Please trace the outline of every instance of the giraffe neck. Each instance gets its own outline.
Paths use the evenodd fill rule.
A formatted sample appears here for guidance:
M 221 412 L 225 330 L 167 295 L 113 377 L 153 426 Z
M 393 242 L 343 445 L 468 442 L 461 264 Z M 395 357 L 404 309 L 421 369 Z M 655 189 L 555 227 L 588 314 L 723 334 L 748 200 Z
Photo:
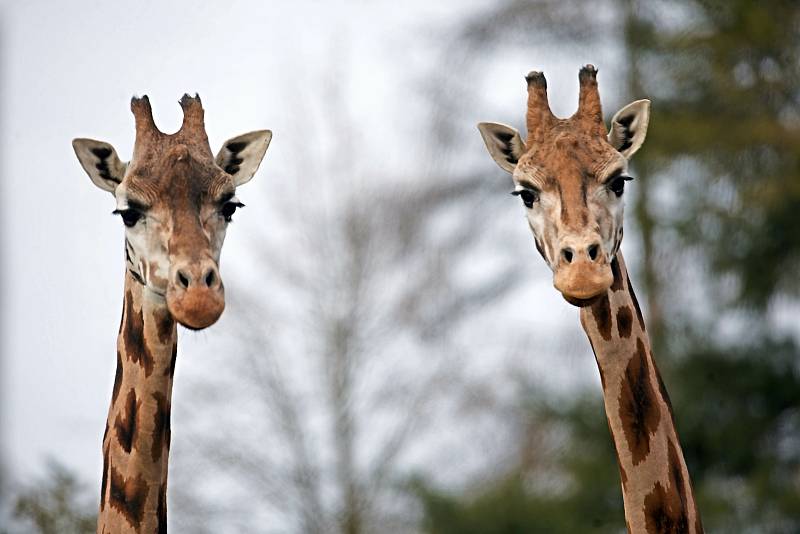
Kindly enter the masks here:
M 591 306 L 582 308 L 580 314 L 582 325 L 590 340 L 600 370 L 606 414 L 616 451 L 621 478 L 625 515 L 629 533 L 635 534 L 702 533 L 700 517 L 696 507 L 690 478 L 676 430 L 670 400 L 654 361 L 642 314 L 632 288 L 621 252 L 612 264 L 614 282 L 608 293 Z
M 103 473 L 97 533 L 166 533 L 166 490 L 170 433 L 170 416 L 171 394 L 177 346 L 177 335 L 175 322 L 168 311 L 164 299 L 148 291 L 126 271 L 124 307 L 117 344 L 117 367 L 111 402 L 103 442 Z

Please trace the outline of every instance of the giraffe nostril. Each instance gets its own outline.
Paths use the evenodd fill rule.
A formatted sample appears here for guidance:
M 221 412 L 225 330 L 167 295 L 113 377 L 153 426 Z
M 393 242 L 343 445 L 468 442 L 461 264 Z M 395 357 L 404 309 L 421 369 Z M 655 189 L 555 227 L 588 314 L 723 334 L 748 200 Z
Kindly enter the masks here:
M 187 289 L 190 283 L 190 279 L 181 271 L 179 270 L 177 273 L 177 279 L 179 284 L 182 288 Z
M 573 253 L 572 249 L 568 248 L 564 248 L 566 249 L 562 249 L 562 255 L 565 260 L 567 263 L 571 263 L 573 258 Z
M 599 250 L 599 246 L 598 244 L 594 244 L 588 247 L 588 254 L 590 258 L 592 261 L 596 260 L 598 255 Z
M 204 279 L 207 286 L 207 287 L 211 287 L 214 283 L 216 279 L 216 277 L 215 273 L 213 269 L 210 269 L 206 275 Z

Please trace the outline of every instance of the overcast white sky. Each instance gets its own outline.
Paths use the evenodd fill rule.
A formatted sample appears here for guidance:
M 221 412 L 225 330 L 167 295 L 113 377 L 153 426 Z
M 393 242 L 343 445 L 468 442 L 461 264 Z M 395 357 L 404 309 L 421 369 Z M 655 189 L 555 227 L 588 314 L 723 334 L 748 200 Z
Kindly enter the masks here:
M 303 154 L 294 153 L 304 135 L 313 138 L 315 123 L 298 123 L 296 108 L 325 95 L 319 79 L 339 75 L 348 80 L 344 96 L 370 145 L 364 156 L 401 168 L 414 147 L 414 132 L 425 125 L 423 111 L 414 104 L 414 85 L 435 62 L 436 27 L 445 28 L 459 17 L 491 3 L 487 0 L 436 2 L 408 0 L 401 2 L 353 2 L 335 7 L 332 2 L 221 2 L 138 2 L 135 8 L 112 2 L 22 2 L 4 5 L 0 14 L 2 59 L 0 141 L 2 171 L 0 225 L 2 232 L 2 445 L 5 466 L 15 478 L 41 470 L 45 457 L 54 456 L 91 481 L 99 480 L 101 438 L 112 386 L 116 336 L 121 308 L 123 272 L 123 226 L 111 216 L 112 198 L 92 185 L 75 158 L 70 142 L 73 137 L 91 137 L 112 142 L 124 160 L 131 154 L 134 126 L 128 103 L 133 94 L 149 94 L 159 128 L 170 133 L 180 126 L 179 97 L 185 92 L 200 93 L 206 109 L 206 124 L 213 151 L 228 137 L 265 127 L 274 130 L 274 140 L 254 181 L 239 192 L 248 207 L 228 236 L 223 252 L 222 276 L 258 268 L 244 264 L 248 237 L 255 229 L 258 206 L 247 201 L 252 192 L 281 180 L 281 170 L 303 165 Z M 566 52 L 545 57 L 507 57 L 497 61 L 479 82 L 497 88 L 464 127 L 501 117 L 480 115 L 515 106 L 522 122 L 523 75 L 534 67 L 547 70 L 555 113 L 571 114 L 577 96 L 576 68 L 595 57 L 570 57 Z M 531 264 L 539 278 L 527 314 L 540 310 L 553 322 L 569 323 L 578 334 L 577 311 L 564 304 L 552 289 L 543 264 Z M 225 317 L 213 328 L 197 336 L 181 335 L 181 365 L 194 365 L 186 353 L 195 358 L 226 328 Z M 477 131 L 470 143 L 478 157 L 485 156 Z M 391 133 L 380 130 L 387 121 L 397 126 Z M 517 234 L 530 239 L 521 219 Z M 591 360 L 581 368 L 592 372 Z

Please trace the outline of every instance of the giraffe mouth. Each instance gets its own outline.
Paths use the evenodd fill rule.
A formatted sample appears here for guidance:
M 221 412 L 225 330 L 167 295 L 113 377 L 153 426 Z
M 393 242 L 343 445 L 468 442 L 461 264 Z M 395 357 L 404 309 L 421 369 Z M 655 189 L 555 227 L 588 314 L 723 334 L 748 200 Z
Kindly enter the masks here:
M 224 292 L 221 285 L 217 288 L 191 288 L 185 290 L 171 286 L 167 290 L 167 307 L 174 318 L 184 327 L 191 330 L 202 330 L 214 324 L 220 317 L 225 307 Z
M 594 304 L 599 298 L 606 294 L 614 281 L 614 277 L 609 266 L 593 266 L 589 269 L 562 269 L 556 273 L 553 284 L 565 300 L 574 306 L 581 308 Z
M 575 306 L 580 308 L 587 307 L 591 306 L 599 300 L 605 293 L 602 293 L 590 298 L 579 298 L 570 296 L 562 293 L 563 298 L 569 303 Z
M 597 299 L 606 294 L 613 282 L 613 274 L 609 264 L 591 262 L 580 259 L 570 264 L 563 264 L 554 271 L 554 286 L 568 303 L 578 307 L 584 307 L 592 305 Z
M 196 327 L 189 324 L 184 324 L 186 323 L 179 322 L 180 325 L 185 328 L 192 331 L 197 332 L 204 330 L 208 326 L 202 326 Z

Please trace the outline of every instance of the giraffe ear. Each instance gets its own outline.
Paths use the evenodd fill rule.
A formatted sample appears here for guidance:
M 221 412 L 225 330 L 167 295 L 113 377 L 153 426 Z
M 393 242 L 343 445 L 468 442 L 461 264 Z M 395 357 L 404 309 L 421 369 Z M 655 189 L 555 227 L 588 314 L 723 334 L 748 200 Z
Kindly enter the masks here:
M 95 185 L 104 190 L 113 193 L 123 179 L 127 165 L 120 160 L 113 146 L 106 142 L 82 138 L 72 140 L 72 145 L 79 161 Z
M 268 130 L 259 130 L 235 137 L 225 142 L 216 157 L 216 163 L 227 173 L 233 176 L 236 187 L 247 182 L 253 177 L 261 162 L 272 138 L 272 132 Z
M 617 112 L 611 120 L 611 127 L 608 136 L 608 140 L 612 146 L 628 159 L 636 153 L 643 143 L 645 139 L 649 122 L 650 106 L 650 100 L 642 99 L 629 104 Z
M 477 125 L 479 130 L 490 154 L 498 165 L 509 173 L 513 173 L 519 159 L 526 150 L 525 144 L 517 130 L 509 126 L 497 123 L 482 122 Z

